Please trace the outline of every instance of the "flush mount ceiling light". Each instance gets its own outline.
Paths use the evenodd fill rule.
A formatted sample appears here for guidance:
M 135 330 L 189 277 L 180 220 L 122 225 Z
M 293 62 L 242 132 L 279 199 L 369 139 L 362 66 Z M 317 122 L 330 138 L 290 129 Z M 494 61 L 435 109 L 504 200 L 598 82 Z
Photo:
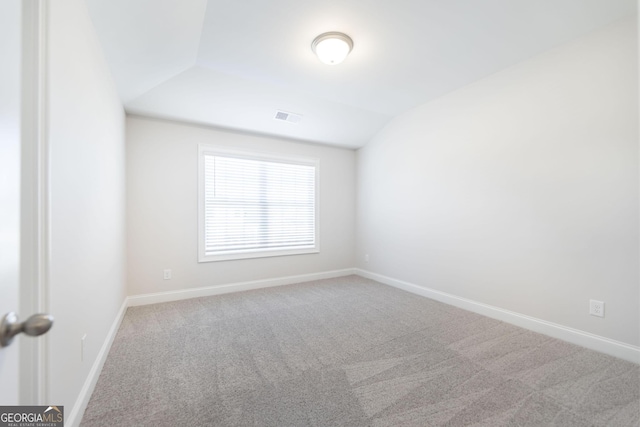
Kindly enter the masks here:
M 351 38 L 345 34 L 338 32 L 328 32 L 320 35 L 315 38 L 311 46 L 313 51 L 323 63 L 330 65 L 336 65 L 344 61 L 344 60 L 353 48 L 353 42 Z

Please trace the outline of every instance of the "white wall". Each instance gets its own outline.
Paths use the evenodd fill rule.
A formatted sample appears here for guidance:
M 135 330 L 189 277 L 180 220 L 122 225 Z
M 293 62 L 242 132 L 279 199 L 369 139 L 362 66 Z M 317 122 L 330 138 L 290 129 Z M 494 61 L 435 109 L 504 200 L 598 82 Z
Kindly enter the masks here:
M 126 296 L 124 247 L 125 241 L 125 167 L 124 134 L 125 116 L 95 34 L 83 0 L 55 0 L 49 2 L 49 126 L 51 165 L 51 264 L 50 281 L 51 311 L 56 320 L 49 337 L 51 345 L 51 401 L 65 406 L 68 415 Z M 80 338 L 87 333 L 84 362 L 80 361 Z
M 635 18 L 618 23 L 505 70 L 397 117 L 358 153 L 357 266 L 376 273 L 635 345 L 639 344 L 638 151 L 638 58 Z M 606 302 L 605 319 L 588 315 L 589 298 Z M 370 254 L 370 263 L 364 262 L 364 254 Z
M 128 292 L 133 295 L 186 289 L 352 268 L 354 264 L 355 171 L 355 152 L 351 150 L 293 142 L 281 139 L 235 133 L 190 125 L 130 116 L 127 120 L 127 204 Z M 320 158 L 320 253 L 279 257 L 201 263 L 197 263 L 197 147 L 199 143 L 242 149 L 252 149 L 271 153 Z M 163 280 L 163 271 L 166 267 L 172 270 L 172 280 Z

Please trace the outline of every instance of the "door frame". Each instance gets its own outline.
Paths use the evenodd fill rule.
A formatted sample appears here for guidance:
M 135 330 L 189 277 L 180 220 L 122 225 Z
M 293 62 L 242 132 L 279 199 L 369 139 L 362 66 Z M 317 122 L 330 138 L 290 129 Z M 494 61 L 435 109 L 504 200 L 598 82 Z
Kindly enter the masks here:
M 21 125 L 21 167 L 20 190 L 21 194 L 20 257 L 20 317 L 24 319 L 34 313 L 48 313 L 50 309 L 50 209 L 50 158 L 48 128 L 49 113 L 48 108 L 48 42 L 48 0 L 22 0 Z M 36 339 L 20 339 L 19 393 L 18 400 L 21 405 L 40 405 L 49 404 L 50 394 L 50 380 L 49 333 Z

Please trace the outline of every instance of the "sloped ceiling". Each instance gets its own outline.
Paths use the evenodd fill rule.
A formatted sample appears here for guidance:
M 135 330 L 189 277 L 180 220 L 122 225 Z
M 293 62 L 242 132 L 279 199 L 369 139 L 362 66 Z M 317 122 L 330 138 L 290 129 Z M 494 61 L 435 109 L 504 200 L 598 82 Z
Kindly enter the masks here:
M 131 113 L 353 148 L 361 147 L 395 115 L 636 12 L 634 0 L 232 0 L 86 0 L 125 109 Z M 344 63 L 336 66 L 323 65 L 314 55 L 309 45 L 316 36 L 326 31 L 342 31 L 354 39 L 354 49 Z M 297 125 L 273 120 L 277 109 L 304 115 Z

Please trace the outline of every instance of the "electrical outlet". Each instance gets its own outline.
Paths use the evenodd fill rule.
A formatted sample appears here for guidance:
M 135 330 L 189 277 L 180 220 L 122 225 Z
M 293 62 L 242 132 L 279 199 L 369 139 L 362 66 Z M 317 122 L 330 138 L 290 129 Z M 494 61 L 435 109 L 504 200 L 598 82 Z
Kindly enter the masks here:
M 172 274 L 171 269 L 165 269 L 164 272 L 164 280 L 168 280 L 172 278 Z
M 84 359 L 85 345 L 85 340 L 87 336 L 86 332 L 81 338 L 80 353 L 80 360 L 82 363 Z
M 365 262 L 368 263 L 369 263 L 370 259 L 370 258 L 369 254 L 365 254 Z
M 590 307 L 589 314 L 595 316 L 600 317 L 604 317 L 605 303 L 601 301 L 594 300 L 590 300 Z

